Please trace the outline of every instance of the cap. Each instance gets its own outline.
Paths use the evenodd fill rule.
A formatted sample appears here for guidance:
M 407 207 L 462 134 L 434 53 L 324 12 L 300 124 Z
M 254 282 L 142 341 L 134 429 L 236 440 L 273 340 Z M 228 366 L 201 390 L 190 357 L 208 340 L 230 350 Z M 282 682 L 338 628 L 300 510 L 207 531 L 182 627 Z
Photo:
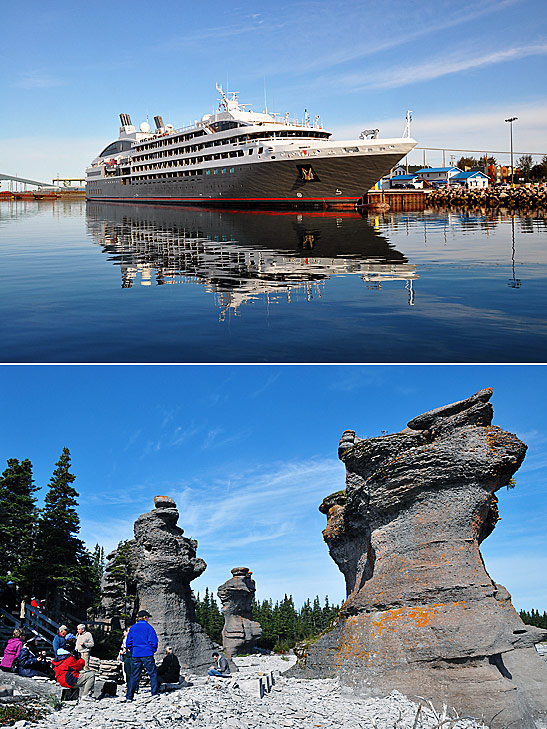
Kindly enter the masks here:
M 145 610 L 141 610 L 137 613 L 137 617 L 141 618 L 144 617 L 152 617 L 150 613 Z

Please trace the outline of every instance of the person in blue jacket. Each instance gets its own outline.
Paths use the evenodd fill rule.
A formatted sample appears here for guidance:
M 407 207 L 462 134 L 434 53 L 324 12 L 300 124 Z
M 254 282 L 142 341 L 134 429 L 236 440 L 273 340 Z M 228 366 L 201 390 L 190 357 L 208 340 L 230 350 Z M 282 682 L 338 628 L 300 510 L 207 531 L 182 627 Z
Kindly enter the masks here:
M 65 647 L 67 635 L 68 635 L 68 629 L 66 625 L 61 625 L 58 630 L 58 634 L 54 637 L 53 644 L 54 658 L 56 659 L 58 654 L 58 650 Z
M 126 647 L 131 651 L 132 661 L 132 671 L 127 685 L 126 700 L 132 702 L 136 687 L 137 689 L 143 666 L 149 675 L 152 696 L 159 695 L 159 689 L 156 665 L 154 659 L 154 655 L 158 647 L 158 638 L 154 629 L 148 622 L 151 616 L 146 610 L 142 610 L 137 613 L 137 622 L 129 630 L 126 641 Z

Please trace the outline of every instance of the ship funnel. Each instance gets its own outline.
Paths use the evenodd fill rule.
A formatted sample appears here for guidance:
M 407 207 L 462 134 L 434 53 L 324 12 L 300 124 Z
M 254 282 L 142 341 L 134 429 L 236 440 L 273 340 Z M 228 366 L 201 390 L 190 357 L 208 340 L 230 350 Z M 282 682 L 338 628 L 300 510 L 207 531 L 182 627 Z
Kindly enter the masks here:
M 158 130 L 160 130 L 164 128 L 164 125 L 163 120 L 161 116 L 155 116 L 154 119 L 157 131 Z
M 131 125 L 131 121 L 130 116 L 129 114 L 123 114 L 123 113 L 119 115 L 120 117 L 121 125 L 124 126 L 129 126 Z

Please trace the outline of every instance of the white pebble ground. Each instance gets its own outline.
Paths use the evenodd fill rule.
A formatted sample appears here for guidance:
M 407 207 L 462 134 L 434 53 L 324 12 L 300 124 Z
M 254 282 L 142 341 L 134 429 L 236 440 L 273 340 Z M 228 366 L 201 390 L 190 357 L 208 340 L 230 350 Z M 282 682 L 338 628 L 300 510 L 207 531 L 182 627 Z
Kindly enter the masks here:
M 152 698 L 148 689 L 141 689 L 133 702 L 127 703 L 120 697 L 80 703 L 52 713 L 35 725 L 41 729 L 81 729 L 85 727 L 96 729 L 156 729 L 160 727 L 173 727 L 203 729 L 268 729 L 287 727 L 297 729 L 326 729 L 342 727 L 346 729 L 435 729 L 444 717 L 436 716 L 429 707 L 423 707 L 417 720 L 418 705 L 396 691 L 384 698 L 368 699 L 360 698 L 333 679 L 311 680 L 284 677 L 278 672 L 287 670 L 294 661 L 294 657 L 267 656 L 257 657 L 236 658 L 241 671 L 233 677 L 256 676 L 263 672 L 274 671 L 276 683 L 262 699 L 242 691 L 229 680 L 190 676 L 185 677 L 192 685 Z M 468 719 L 443 722 L 442 727 L 448 729 L 485 729 L 484 724 Z M 117 689 L 123 695 L 124 686 Z

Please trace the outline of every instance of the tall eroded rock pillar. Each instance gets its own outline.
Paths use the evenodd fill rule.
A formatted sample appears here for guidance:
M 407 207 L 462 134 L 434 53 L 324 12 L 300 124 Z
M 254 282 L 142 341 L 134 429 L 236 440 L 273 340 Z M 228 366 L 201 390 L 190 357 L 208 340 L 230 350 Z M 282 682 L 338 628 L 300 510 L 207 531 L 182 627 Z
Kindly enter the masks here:
M 252 573 L 245 566 L 231 569 L 233 577 L 219 587 L 217 593 L 222 605 L 225 621 L 222 634 L 224 651 L 229 656 L 237 655 L 241 653 L 247 653 L 255 647 L 257 642 L 262 637 L 262 629 L 259 623 L 252 620 L 252 600 L 256 591 L 255 582 L 251 578 Z
M 136 562 L 136 578 L 139 609 L 146 609 L 152 616 L 150 622 L 158 633 L 159 643 L 157 657 L 161 657 L 166 645 L 171 645 L 180 662 L 182 670 L 186 669 L 196 673 L 203 673 L 211 664 L 211 654 L 215 647 L 196 620 L 194 603 L 190 586 L 191 581 L 201 575 L 206 568 L 206 563 L 196 556 L 197 541 L 183 537 L 183 531 L 177 524 L 179 514 L 174 501 L 168 497 L 158 495 L 154 500 L 155 506 L 153 510 L 138 517 L 134 526 L 135 539 L 131 546 Z
M 534 644 L 547 636 L 547 632 L 523 624 L 513 607 L 507 590 L 494 582 L 487 573 L 479 551 L 480 542 L 491 533 L 499 517 L 495 492 L 507 484 L 524 459 L 526 447 L 516 436 L 492 425 L 491 389 L 486 389 L 463 401 L 444 406 L 414 418 L 402 432 L 364 440 L 356 437 L 354 431 L 345 431 L 340 442 L 339 456 L 347 468 L 346 489 L 325 499 L 319 509 L 328 516 L 324 539 L 346 582 L 347 596 L 334 629 L 315 643 L 291 674 L 310 676 L 340 676 L 342 681 L 373 694 L 393 690 L 442 702 L 484 719 L 489 726 L 535 729 L 534 719 L 547 713 L 547 668 L 535 651 Z

